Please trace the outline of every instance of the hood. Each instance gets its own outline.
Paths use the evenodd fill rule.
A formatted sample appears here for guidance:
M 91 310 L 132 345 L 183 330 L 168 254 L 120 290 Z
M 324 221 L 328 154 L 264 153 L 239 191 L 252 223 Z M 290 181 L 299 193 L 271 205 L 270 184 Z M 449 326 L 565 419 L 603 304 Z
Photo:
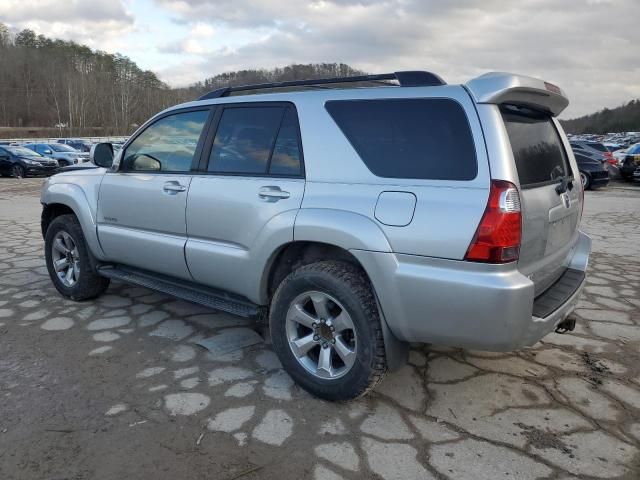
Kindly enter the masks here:
M 17 155 L 16 158 L 23 160 L 36 161 L 40 163 L 46 164 L 50 164 L 53 163 L 57 164 L 57 160 L 41 156 L 33 155 Z
M 50 177 L 48 183 L 54 184 L 59 183 L 70 183 L 70 180 L 75 178 L 101 176 L 107 172 L 107 169 L 95 165 L 91 163 L 89 164 L 79 165 L 75 165 L 61 168 L 57 174 Z

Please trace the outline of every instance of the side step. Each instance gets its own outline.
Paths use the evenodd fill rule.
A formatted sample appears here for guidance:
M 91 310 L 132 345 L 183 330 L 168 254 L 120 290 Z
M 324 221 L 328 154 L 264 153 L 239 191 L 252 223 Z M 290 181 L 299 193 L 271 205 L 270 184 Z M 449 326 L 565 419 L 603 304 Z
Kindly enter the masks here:
M 251 317 L 259 315 L 261 307 L 244 298 L 223 291 L 201 286 L 188 281 L 147 272 L 127 267 L 107 265 L 109 266 L 98 266 L 97 271 L 101 276 L 141 286 L 214 309 L 245 317 Z

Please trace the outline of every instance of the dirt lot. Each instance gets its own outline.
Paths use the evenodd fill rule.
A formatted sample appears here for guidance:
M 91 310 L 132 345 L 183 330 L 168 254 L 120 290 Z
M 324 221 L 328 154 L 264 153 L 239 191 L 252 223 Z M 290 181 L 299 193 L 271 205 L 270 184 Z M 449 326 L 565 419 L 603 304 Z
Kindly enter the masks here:
M 426 479 L 640 478 L 640 188 L 613 188 L 587 193 L 583 227 L 595 239 L 588 286 L 577 311 L 579 325 L 573 335 L 551 334 L 534 348 L 511 354 L 494 354 L 418 345 L 411 351 L 411 365 L 389 376 L 372 396 L 350 404 L 333 404 L 317 400 L 293 385 L 266 343 L 215 356 L 193 342 L 253 326 L 244 320 L 140 289 L 113 283 L 105 296 L 94 302 L 76 303 L 63 300 L 50 284 L 43 261 L 38 196 L 41 179 L 0 180 L 0 479 L 254 479 L 349 478 Z

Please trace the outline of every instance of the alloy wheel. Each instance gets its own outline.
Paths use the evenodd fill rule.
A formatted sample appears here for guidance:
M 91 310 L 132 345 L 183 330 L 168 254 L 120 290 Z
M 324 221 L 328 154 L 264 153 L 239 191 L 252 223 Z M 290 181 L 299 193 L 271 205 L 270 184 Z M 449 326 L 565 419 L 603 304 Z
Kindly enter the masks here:
M 58 278 L 65 287 L 73 287 L 79 279 L 80 273 L 80 259 L 78 250 L 74 240 L 66 231 L 59 231 L 54 237 L 52 244 L 52 259 L 53 267 Z
M 288 310 L 286 317 L 286 329 L 287 339 L 291 350 L 300 365 L 311 374 L 319 378 L 328 379 L 335 379 L 343 376 L 350 371 L 355 362 L 357 349 L 357 337 L 352 319 L 343 305 L 334 298 L 326 293 L 315 291 L 310 291 L 302 294 L 295 298 Z
M 23 178 L 25 175 L 24 169 L 22 166 L 18 165 L 13 165 L 11 171 L 13 177 L 18 178 Z

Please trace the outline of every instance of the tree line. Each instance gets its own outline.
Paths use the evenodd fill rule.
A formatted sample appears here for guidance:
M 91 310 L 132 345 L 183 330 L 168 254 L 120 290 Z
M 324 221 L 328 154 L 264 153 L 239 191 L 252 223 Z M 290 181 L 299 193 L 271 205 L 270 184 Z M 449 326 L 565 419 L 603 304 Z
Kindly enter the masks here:
M 76 134 L 90 127 L 102 127 L 105 134 L 122 134 L 128 132 L 155 112 L 175 101 L 176 93 L 160 80 L 153 72 L 140 69 L 135 63 L 125 56 L 97 51 L 71 41 L 53 40 L 26 28 L 13 37 L 5 25 L 0 24 L 0 126 L 11 127 L 50 127 L 55 126 L 65 133 Z
M 586 133 L 601 134 L 616 132 L 640 131 L 640 100 L 633 100 L 625 105 L 612 109 L 606 108 L 595 113 L 587 115 L 574 119 L 561 121 L 564 129 L 569 133 L 580 134 Z
M 343 64 L 321 64 L 293 65 L 269 70 L 251 69 L 220 74 L 185 88 L 171 88 L 159 79 L 154 72 L 142 69 L 126 56 L 96 51 L 78 43 L 49 38 L 26 28 L 13 36 L 4 24 L 0 23 L 0 127 L 30 127 L 29 132 L 47 131 L 47 136 L 56 131 L 61 136 L 80 136 L 84 134 L 126 135 L 155 113 L 171 105 L 195 99 L 203 93 L 224 86 L 359 74 L 363 73 Z
M 48 38 L 26 28 L 13 36 L 4 24 L 0 23 L 0 127 L 31 127 L 58 131 L 60 136 L 80 136 L 89 131 L 105 135 L 126 135 L 155 113 L 171 105 L 195 99 L 205 92 L 225 86 L 356 75 L 365 73 L 341 63 L 294 64 L 274 69 L 249 69 L 219 74 L 184 88 L 171 88 L 159 79 L 154 72 L 142 69 L 126 56 L 96 51 L 78 43 Z M 640 100 L 634 100 L 624 106 L 561 122 L 569 133 L 603 133 L 625 131 L 640 131 Z

